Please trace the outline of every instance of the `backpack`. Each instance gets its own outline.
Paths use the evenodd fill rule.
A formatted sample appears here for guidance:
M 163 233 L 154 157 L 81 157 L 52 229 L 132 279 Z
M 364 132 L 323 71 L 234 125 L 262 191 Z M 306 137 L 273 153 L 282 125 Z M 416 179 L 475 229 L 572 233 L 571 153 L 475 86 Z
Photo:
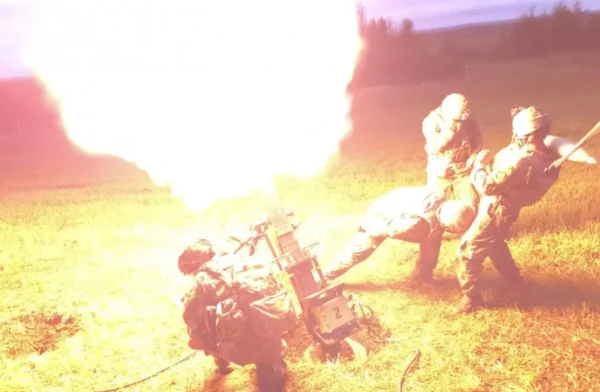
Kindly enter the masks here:
M 262 339 L 280 339 L 282 335 L 296 326 L 297 315 L 290 294 L 275 277 L 272 262 L 265 262 L 257 256 L 225 255 L 214 259 L 202 266 L 196 276 L 197 284 L 202 286 L 202 292 L 204 296 L 204 306 L 209 307 L 215 306 L 215 342 L 217 346 L 226 345 L 255 337 Z

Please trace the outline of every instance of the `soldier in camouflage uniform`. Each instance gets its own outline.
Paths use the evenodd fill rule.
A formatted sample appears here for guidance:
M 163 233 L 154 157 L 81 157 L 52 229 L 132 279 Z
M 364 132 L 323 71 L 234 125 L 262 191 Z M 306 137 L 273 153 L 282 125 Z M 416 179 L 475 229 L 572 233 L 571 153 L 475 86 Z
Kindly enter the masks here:
M 422 129 L 426 142 L 425 148 L 428 158 L 427 169 L 427 184 L 434 190 L 443 190 L 448 189 L 454 200 L 469 200 L 476 209 L 479 197 L 469 180 L 469 176 L 475 156 L 482 148 L 482 138 L 480 130 L 470 113 L 468 100 L 462 95 L 454 93 L 445 97 L 440 106 L 429 113 L 423 122 Z
M 501 150 L 491 160 L 491 155 L 481 154 L 476 160 L 471 179 L 481 196 L 481 200 L 475 220 L 472 225 L 462 237 L 458 252 L 457 275 L 464 296 L 458 311 L 466 313 L 473 312 L 484 305 L 479 280 L 485 258 L 489 257 L 501 276 L 522 288 L 523 281 L 506 242 L 509 229 L 517 219 L 522 208 L 533 204 L 540 200 L 558 180 L 559 169 L 545 170 L 559 155 L 544 144 L 544 139 L 550 130 L 550 121 L 547 114 L 541 112 L 534 107 L 512 109 L 511 114 L 513 118 L 513 137 L 510 145 Z
M 475 210 L 468 202 L 455 200 L 447 200 L 445 192 L 433 192 L 427 187 L 403 187 L 390 191 L 374 201 L 368 209 L 362 223 L 343 256 L 323 270 L 326 280 L 334 279 L 345 273 L 354 266 L 364 261 L 382 244 L 385 239 L 390 238 L 419 244 L 419 255 L 411 278 L 416 282 L 430 282 L 433 278 L 433 272 L 437 264 L 442 241 L 442 236 L 445 231 L 461 234 L 469 227 L 475 216 Z
M 225 375 L 232 371 L 231 363 L 243 366 L 255 363 L 259 392 L 278 392 L 283 390 L 287 365 L 284 360 L 287 346 L 276 324 L 283 320 L 288 326 L 296 324 L 296 316 L 290 301 L 287 305 L 293 309 L 273 317 L 269 312 L 269 304 L 260 303 L 260 298 L 264 298 L 262 291 L 275 295 L 267 298 L 289 299 L 286 292 L 272 279 L 263 267 L 267 266 L 256 256 L 250 257 L 222 254 L 216 257 L 209 240 L 201 239 L 185 250 L 178 259 L 178 267 L 183 274 L 193 277 L 191 286 L 182 300 L 184 307 L 183 317 L 188 329 L 190 348 L 203 351 L 214 358 L 220 374 Z M 262 311 L 268 315 L 266 321 L 258 326 L 254 321 L 261 318 Z M 269 303 L 281 304 L 283 302 L 275 300 Z M 263 307 L 252 308 L 257 303 Z

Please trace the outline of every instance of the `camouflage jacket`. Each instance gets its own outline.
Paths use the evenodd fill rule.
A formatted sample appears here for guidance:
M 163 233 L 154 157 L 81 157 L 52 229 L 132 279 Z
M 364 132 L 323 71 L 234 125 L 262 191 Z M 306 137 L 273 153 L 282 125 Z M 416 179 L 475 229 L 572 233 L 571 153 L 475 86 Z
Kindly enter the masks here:
M 272 263 L 264 261 L 257 256 L 249 257 L 234 255 L 225 255 L 211 260 L 203 265 L 194 279 L 193 287 L 187 292 L 183 300 L 184 304 L 183 318 L 188 329 L 190 348 L 203 350 L 208 354 L 221 357 L 239 365 L 273 362 L 284 357 L 284 346 L 281 336 L 296 324 L 296 314 L 288 292 L 281 286 L 272 273 Z
M 390 191 L 375 200 L 367 210 L 361 226 L 362 230 L 374 236 L 386 236 L 410 242 L 420 242 L 440 227 L 437 213 L 439 207 L 446 197 L 443 193 L 431 191 L 428 187 L 420 187 L 401 187 Z
M 480 151 L 482 147 L 482 138 L 481 133 L 476 123 L 473 119 L 469 119 L 457 122 L 453 122 L 451 126 L 444 122 L 440 107 L 431 112 L 424 120 L 422 126 L 422 131 L 426 141 L 425 149 L 428 156 L 427 172 L 436 176 L 451 179 L 461 175 L 468 174 L 472 167 L 472 157 Z M 448 129 L 449 125 L 452 129 Z
M 521 148 L 515 143 L 510 144 L 495 155 L 491 168 L 487 170 L 480 168 L 475 169 L 472 174 L 472 181 L 481 194 L 485 196 L 497 196 L 502 204 L 518 209 L 538 202 L 550 189 L 557 182 L 559 175 L 559 169 L 544 173 L 545 169 L 560 156 L 548 149 Z

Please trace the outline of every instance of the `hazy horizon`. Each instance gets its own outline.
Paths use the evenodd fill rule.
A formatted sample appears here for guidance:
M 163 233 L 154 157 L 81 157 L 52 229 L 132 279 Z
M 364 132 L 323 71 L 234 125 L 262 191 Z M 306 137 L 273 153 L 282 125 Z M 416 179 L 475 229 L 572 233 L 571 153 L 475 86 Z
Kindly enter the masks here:
M 537 0 L 533 1 L 511 0 L 451 0 L 359 0 L 364 5 L 369 18 L 390 18 L 393 22 L 398 22 L 405 18 L 412 19 L 416 30 L 425 30 L 473 24 L 505 21 L 519 18 L 533 6 L 540 10 L 549 10 L 560 1 L 554 0 Z M 600 10 L 600 0 L 583 0 L 578 2 L 584 10 Z M 567 1 L 566 4 L 572 4 L 572 1 Z
M 458 26 L 468 24 L 486 23 L 516 19 L 534 5 L 541 9 L 548 9 L 558 2 L 554 0 L 525 1 L 513 0 L 488 0 L 484 1 L 476 0 L 360 0 L 364 7 L 369 18 L 389 18 L 396 23 L 405 18 L 412 19 L 416 30 L 425 30 Z M 0 0 L 0 79 L 23 76 L 28 76 L 29 72 L 21 60 L 21 50 L 24 44 L 27 31 L 27 24 L 38 3 L 45 0 Z M 600 10 L 600 0 L 584 0 L 579 2 L 583 8 L 589 10 Z

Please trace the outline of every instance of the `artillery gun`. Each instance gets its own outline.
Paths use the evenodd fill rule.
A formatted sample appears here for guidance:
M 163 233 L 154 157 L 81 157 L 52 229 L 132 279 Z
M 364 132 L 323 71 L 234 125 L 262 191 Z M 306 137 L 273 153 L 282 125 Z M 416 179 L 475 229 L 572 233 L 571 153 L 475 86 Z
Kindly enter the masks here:
M 245 240 L 230 235 L 229 240 L 237 244 L 234 254 L 246 249 L 249 255 L 254 255 L 261 240 L 265 242 L 273 258 L 273 264 L 279 271 L 284 272 L 288 275 L 301 310 L 301 318 L 314 343 L 328 359 L 336 358 L 341 352 L 341 342 L 346 341 L 356 356 L 363 355 L 366 351 L 361 345 L 348 339 L 362 328 L 349 302 L 352 295 L 346 296 L 343 291 L 343 282 L 331 285 L 325 279 L 314 251 L 320 242 L 315 242 L 305 247 L 301 246 L 296 236 L 296 230 L 300 224 L 289 220 L 295 215 L 289 211 L 288 213 L 276 213 L 272 216 L 262 218 L 250 225 L 249 234 Z

